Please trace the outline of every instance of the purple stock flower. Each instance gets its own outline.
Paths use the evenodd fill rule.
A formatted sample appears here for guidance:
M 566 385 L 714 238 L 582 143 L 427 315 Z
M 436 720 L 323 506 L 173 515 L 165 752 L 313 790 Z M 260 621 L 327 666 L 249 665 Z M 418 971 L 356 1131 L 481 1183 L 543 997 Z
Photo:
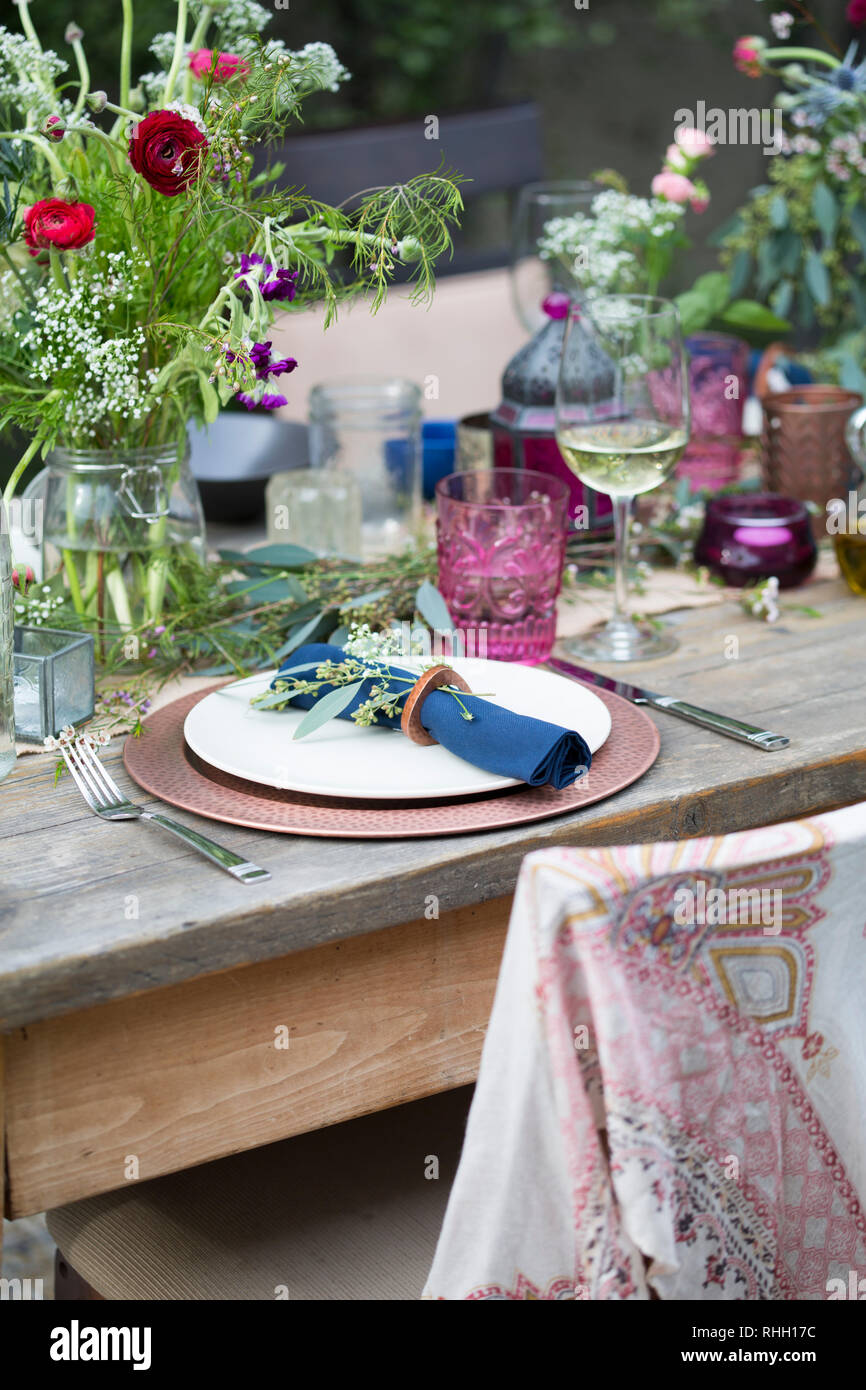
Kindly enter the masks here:
M 265 275 L 271 272 L 273 277 L 261 282 L 260 289 L 263 299 L 267 301 L 279 301 L 290 302 L 295 298 L 298 272 L 280 268 L 274 272 L 273 267 L 265 266 Z
M 262 298 L 267 301 L 291 301 L 295 298 L 298 272 L 280 268 L 276 269 L 273 265 L 265 262 L 262 256 L 257 253 L 241 253 L 240 270 L 235 273 L 235 278 L 239 278 L 247 274 L 257 266 L 263 266 L 259 287 Z
M 296 359 L 292 358 L 284 358 L 286 359 L 273 360 L 263 365 L 261 369 L 256 371 L 260 379 L 265 379 L 269 376 L 275 376 L 293 371 L 298 365 Z
M 273 410 L 288 404 L 287 398 L 278 394 L 264 393 L 259 401 L 245 392 L 239 392 L 235 398 L 245 406 L 247 410 L 261 409 L 268 410 Z
M 289 358 L 271 360 L 271 352 L 272 342 L 269 340 L 262 343 L 253 343 L 249 350 L 248 356 L 259 380 L 266 380 L 268 376 L 274 376 L 293 371 L 297 366 L 297 359 Z M 225 355 L 226 359 L 230 364 L 236 360 L 237 355 L 227 349 Z
M 245 275 L 257 265 L 264 265 L 263 258 L 256 253 L 242 253 L 240 259 L 240 270 L 235 273 L 235 278 Z

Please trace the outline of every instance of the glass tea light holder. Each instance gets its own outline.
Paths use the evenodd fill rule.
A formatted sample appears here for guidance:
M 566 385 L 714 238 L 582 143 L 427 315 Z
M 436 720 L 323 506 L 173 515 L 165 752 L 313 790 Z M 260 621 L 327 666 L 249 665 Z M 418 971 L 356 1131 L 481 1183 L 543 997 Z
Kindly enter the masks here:
M 420 387 L 404 379 L 361 375 L 317 384 L 310 393 L 309 418 L 309 454 L 311 466 L 352 474 L 360 490 L 362 514 L 362 558 L 367 559 L 398 552 L 417 538 L 421 520 L 422 432 Z
M 529 470 L 492 469 L 473 472 L 457 472 L 443 479 L 436 485 L 439 587 L 456 627 L 464 633 L 466 655 L 533 664 L 549 657 L 555 640 L 557 614 L 556 602 L 561 586 L 568 525 L 569 488 L 563 480 Z
M 720 496 L 712 499 L 707 503 L 704 525 L 695 547 L 695 561 L 723 579 L 729 586 L 740 587 L 772 577 L 778 578 L 780 588 L 791 588 L 803 582 L 814 570 L 817 558 L 817 549 L 807 508 L 800 500 L 771 493 Z
M 15 727 L 17 739 L 24 742 L 40 742 L 69 725 L 76 725 L 92 716 L 95 702 L 94 675 L 94 639 L 92 635 L 40 627 L 19 626 L 14 629 L 13 658 Z
M 359 485 L 353 474 L 331 469 L 300 469 L 274 475 L 266 486 L 267 537 L 269 542 L 297 544 L 323 556 L 330 555 L 360 560 L 362 549 L 362 505 Z

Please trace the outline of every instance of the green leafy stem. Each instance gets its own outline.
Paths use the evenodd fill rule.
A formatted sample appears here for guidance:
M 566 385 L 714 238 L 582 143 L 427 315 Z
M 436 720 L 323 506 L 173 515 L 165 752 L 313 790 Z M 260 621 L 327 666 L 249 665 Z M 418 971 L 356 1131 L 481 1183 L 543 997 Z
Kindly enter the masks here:
M 310 709 L 293 734 L 294 740 L 305 737 L 342 713 L 359 693 L 367 680 L 375 680 L 367 699 L 352 711 L 350 718 L 360 727 L 368 727 L 378 723 L 380 714 L 391 720 L 401 715 L 409 690 L 417 683 L 418 675 L 403 675 L 384 662 L 372 667 L 355 658 L 347 657 L 342 662 L 306 663 L 288 668 L 274 681 L 272 689 L 252 698 L 251 704 L 257 708 L 283 710 L 299 695 L 318 695 L 324 686 L 332 687 Z M 456 700 L 464 720 L 472 721 L 474 717 L 455 686 L 441 686 L 441 690 Z M 304 678 L 298 673 L 314 671 L 314 679 Z M 401 690 L 388 689 L 393 683 L 409 688 Z

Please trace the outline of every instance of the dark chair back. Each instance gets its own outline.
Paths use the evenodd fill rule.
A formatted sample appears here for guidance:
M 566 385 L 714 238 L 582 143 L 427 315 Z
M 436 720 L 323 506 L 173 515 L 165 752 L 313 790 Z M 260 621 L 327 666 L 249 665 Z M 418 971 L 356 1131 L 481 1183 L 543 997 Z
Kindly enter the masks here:
M 490 110 L 417 119 L 402 123 L 296 135 L 270 148 L 270 157 L 287 166 L 279 181 L 283 186 L 300 188 L 313 198 L 337 205 L 366 189 L 406 181 L 422 172 L 435 172 L 439 164 L 467 179 L 462 189 L 467 211 L 463 229 L 455 233 L 455 256 L 436 267 L 440 274 L 502 266 L 509 262 L 509 231 L 513 197 L 522 185 L 542 178 L 542 158 L 539 116 L 536 105 L 529 102 Z M 506 196 L 506 214 L 488 218 L 495 228 L 475 226 L 475 205 L 494 194 Z

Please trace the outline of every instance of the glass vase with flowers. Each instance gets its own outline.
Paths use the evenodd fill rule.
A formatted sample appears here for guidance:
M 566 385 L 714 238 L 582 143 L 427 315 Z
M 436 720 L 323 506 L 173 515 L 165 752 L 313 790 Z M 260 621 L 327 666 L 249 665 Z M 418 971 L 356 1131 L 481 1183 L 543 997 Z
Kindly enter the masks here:
M 0 426 L 15 424 L 31 438 L 5 489 L 10 499 L 33 459 L 48 459 L 41 486 L 47 562 L 62 566 L 69 599 L 82 626 L 95 629 L 99 643 L 140 636 L 183 600 L 183 565 L 205 560 L 202 513 L 188 463 L 187 428 L 190 421 L 210 423 L 232 399 L 253 412 L 287 405 L 286 384 L 298 361 L 276 345 L 282 312 L 323 300 L 329 324 L 341 299 L 361 292 L 378 308 L 399 265 L 408 264 L 418 299 L 430 295 L 435 257 L 447 249 L 462 199 L 455 181 L 436 173 L 363 194 L 348 211 L 319 204 L 280 183 L 281 166 L 253 157 L 255 147 L 286 132 L 310 94 L 336 88 L 350 76 L 328 44 L 310 43 L 297 52 L 261 35 L 271 16 L 253 0 L 177 0 L 177 28 L 152 40 L 158 70 L 133 79 L 130 69 L 133 0 L 124 0 L 117 102 L 92 85 L 81 29 L 71 23 L 65 32 L 76 74 L 66 79 L 67 60 L 41 46 L 26 0 L 17 0 L 21 33 L 0 27 L 0 182 Z

